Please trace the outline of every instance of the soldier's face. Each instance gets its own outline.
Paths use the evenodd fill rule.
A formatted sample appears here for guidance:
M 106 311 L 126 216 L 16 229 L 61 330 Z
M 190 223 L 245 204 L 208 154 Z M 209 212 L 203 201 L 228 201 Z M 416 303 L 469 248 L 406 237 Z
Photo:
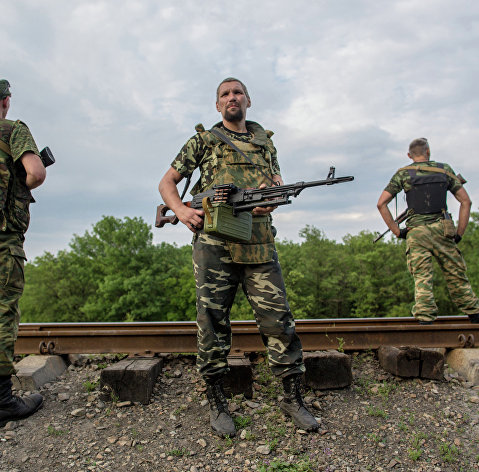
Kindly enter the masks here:
M 250 107 L 251 103 L 239 82 L 234 81 L 232 82 L 226 82 L 220 85 L 218 96 L 218 100 L 216 104 L 217 111 L 221 113 L 222 117 L 227 121 L 234 122 L 240 121 L 244 119 L 246 115 L 246 109 Z
M 10 97 L 7 97 L 0 102 L 1 106 L 1 114 L 2 118 L 5 118 L 8 112 L 10 105 Z

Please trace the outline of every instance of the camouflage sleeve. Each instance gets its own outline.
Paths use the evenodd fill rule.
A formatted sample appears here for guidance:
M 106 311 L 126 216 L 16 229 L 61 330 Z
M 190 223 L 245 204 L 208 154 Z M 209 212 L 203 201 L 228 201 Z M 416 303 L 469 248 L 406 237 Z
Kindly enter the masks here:
M 388 192 L 393 196 L 397 194 L 403 190 L 403 183 L 401 177 L 400 172 L 396 172 L 384 190 Z
M 277 156 L 277 151 L 275 147 L 273 146 L 274 151 L 273 152 L 271 156 L 271 164 L 273 175 L 281 175 L 281 172 Z
M 205 145 L 199 133 L 188 140 L 171 164 L 172 167 L 176 170 L 184 177 L 192 173 L 199 164 L 205 151 Z
M 463 186 L 459 181 L 459 180 L 448 176 L 448 189 L 451 193 L 455 195 L 459 189 L 463 187 Z M 447 164 L 444 164 L 444 169 L 449 172 L 455 175 L 456 175 L 452 168 Z
M 10 147 L 12 155 L 14 162 L 18 160 L 23 154 L 27 152 L 31 152 L 39 156 L 40 156 L 37 146 L 26 124 L 20 121 L 16 121 L 14 126 L 10 138 Z

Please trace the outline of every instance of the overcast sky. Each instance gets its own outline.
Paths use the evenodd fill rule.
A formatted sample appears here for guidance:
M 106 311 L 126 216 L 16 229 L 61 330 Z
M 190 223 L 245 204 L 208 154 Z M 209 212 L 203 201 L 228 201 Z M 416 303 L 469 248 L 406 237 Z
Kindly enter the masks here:
M 159 230 L 153 227 L 156 206 L 161 200 L 156 186 L 199 121 L 209 128 L 221 118 L 215 108 L 215 88 L 224 77 L 235 76 L 246 82 L 253 102 L 247 118 L 273 130 L 284 182 L 323 179 L 334 164 L 337 176 L 354 175 L 355 182 L 305 190 L 292 204 L 274 211 L 278 237 L 299 241 L 299 232 L 307 223 L 321 229 L 328 238 L 340 241 L 344 236 L 365 230 L 381 231 L 385 228 L 376 208 L 377 199 L 395 171 L 409 162 L 406 154 L 409 142 L 416 137 L 428 137 L 434 161 L 447 162 L 470 182 L 465 186 L 473 201 L 473 211 L 479 211 L 479 166 L 476 154 L 479 144 L 479 96 L 478 92 L 479 4 L 468 0 L 380 1 L 376 0 L 322 1 L 250 1 L 228 3 L 215 1 L 19 0 L 3 3 L 0 17 L 1 77 L 10 80 L 13 96 L 8 118 L 26 121 L 40 149 L 48 144 L 57 159 L 43 186 L 35 190 L 32 220 L 25 247 L 30 260 L 44 253 L 67 248 L 73 234 L 82 234 L 105 215 L 140 217 L 152 224 L 155 242 L 190 243 L 191 233 L 180 225 Z M 458 205 L 451 195 L 448 203 L 456 220 Z M 407 207 L 401 193 L 398 212 Z

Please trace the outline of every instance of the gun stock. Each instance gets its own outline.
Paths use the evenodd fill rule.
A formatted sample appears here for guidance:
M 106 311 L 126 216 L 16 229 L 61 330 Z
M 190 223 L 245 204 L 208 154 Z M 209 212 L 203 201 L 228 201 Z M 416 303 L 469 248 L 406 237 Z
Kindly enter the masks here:
M 157 206 L 156 218 L 155 223 L 155 227 L 162 228 L 166 223 L 170 223 L 174 225 L 178 223 L 179 219 L 174 214 L 172 215 L 166 216 L 166 214 L 170 209 L 166 205 L 162 204 L 162 205 Z

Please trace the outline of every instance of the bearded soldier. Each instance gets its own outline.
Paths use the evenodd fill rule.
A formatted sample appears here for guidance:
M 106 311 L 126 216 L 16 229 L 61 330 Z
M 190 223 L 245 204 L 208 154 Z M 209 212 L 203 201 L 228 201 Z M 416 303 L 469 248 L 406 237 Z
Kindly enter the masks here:
M 459 178 L 448 164 L 430 161 L 430 149 L 427 139 L 419 138 L 411 142 L 408 155 L 414 164 L 398 170 L 380 196 L 377 206 L 380 213 L 388 227 L 397 237 L 406 239 L 407 266 L 415 281 L 415 303 L 412 309 L 412 313 L 420 324 L 430 324 L 436 319 L 437 309 L 433 293 L 433 275 L 432 256 L 436 259 L 444 275 L 451 298 L 461 311 L 469 316 L 471 323 L 479 323 L 479 301 L 472 289 L 466 274 L 466 266 L 460 251 L 457 247 L 466 229 L 470 215 L 471 201 Z M 387 205 L 400 190 L 405 190 L 409 216 L 406 221 L 406 228 L 400 229 L 394 220 Z M 446 198 L 449 190 L 460 203 L 459 217 L 457 231 L 447 210 Z
M 16 420 L 29 416 L 42 406 L 43 398 L 38 394 L 21 397 L 13 396 L 11 377 L 15 372 L 13 364 L 14 344 L 17 335 L 20 316 L 18 305 L 24 286 L 24 268 L 25 254 L 23 248 L 24 236 L 29 224 L 29 205 L 33 200 L 30 190 L 42 184 L 46 176 L 46 171 L 34 140 L 27 126 L 22 121 L 11 121 L 6 119 L 11 97 L 10 84 L 5 80 L 0 80 L 0 259 L 1 263 L 0 270 L 0 425 L 11 420 Z
M 235 436 L 235 429 L 223 390 L 223 377 L 228 371 L 227 357 L 231 347 L 231 332 L 229 316 L 237 288 L 240 283 L 251 305 L 265 345 L 268 349 L 270 366 L 274 374 L 282 379 L 285 395 L 280 406 L 285 413 L 291 416 L 295 424 L 305 430 L 317 430 L 319 426 L 315 419 L 304 406 L 300 391 L 300 378 L 304 371 L 301 343 L 295 329 L 294 320 L 287 301 L 283 279 L 275 247 L 271 214 L 273 206 L 253 209 L 252 238 L 246 243 L 234 242 L 203 232 L 204 211 L 190 208 L 182 203 L 176 186 L 185 177 L 189 176 L 195 168 L 200 167 L 200 178 L 190 193 L 194 195 L 221 184 L 233 184 L 241 188 L 255 188 L 268 185 L 283 184 L 275 148 L 271 140 L 272 132 L 264 130 L 259 124 L 246 120 L 246 112 L 251 102 L 246 86 L 237 79 L 227 78 L 217 87 L 216 108 L 223 119 L 207 132 L 201 124 L 196 127 L 197 134 L 188 140 L 160 182 L 159 189 L 165 203 L 193 234 L 193 261 L 196 284 L 198 343 L 197 366 L 207 385 L 207 395 L 210 406 L 210 421 L 212 429 L 220 436 Z M 247 158 L 217 136 L 226 135 Z

